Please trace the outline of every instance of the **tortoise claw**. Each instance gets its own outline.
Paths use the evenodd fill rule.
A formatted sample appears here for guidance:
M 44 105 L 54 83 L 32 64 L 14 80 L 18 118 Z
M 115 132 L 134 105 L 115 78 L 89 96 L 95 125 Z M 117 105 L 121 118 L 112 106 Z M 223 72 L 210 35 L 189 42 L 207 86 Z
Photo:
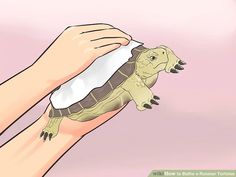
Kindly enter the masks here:
M 149 101 L 153 104 L 158 105 L 160 104 L 156 101 L 152 99 Z
M 177 64 L 174 66 L 175 69 L 180 70 L 184 70 L 184 69 L 181 65 Z
M 177 73 L 179 72 L 175 69 L 171 69 L 170 72 L 173 73 Z
M 50 142 L 53 135 L 51 132 L 49 135 L 49 140 Z
M 187 63 L 181 60 L 180 59 L 178 63 L 181 65 L 185 65 Z
M 151 105 L 145 103 L 143 106 L 144 107 L 148 109 L 152 109 Z
M 44 138 L 44 141 L 47 139 L 48 135 L 47 131 L 44 135 L 43 140 Z
M 161 100 L 160 99 L 158 96 L 154 95 L 153 98 L 157 100 Z
M 44 131 L 42 131 L 40 135 L 40 139 L 44 134 Z

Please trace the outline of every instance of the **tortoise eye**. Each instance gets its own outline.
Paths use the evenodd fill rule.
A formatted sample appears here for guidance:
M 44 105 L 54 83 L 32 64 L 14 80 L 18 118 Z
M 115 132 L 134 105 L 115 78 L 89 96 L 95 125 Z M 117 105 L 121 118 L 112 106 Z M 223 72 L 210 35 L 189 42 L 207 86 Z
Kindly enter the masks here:
M 151 58 L 151 61 L 155 60 L 157 58 L 154 56 L 149 57 Z
M 163 54 L 165 54 L 164 50 L 162 53 Z

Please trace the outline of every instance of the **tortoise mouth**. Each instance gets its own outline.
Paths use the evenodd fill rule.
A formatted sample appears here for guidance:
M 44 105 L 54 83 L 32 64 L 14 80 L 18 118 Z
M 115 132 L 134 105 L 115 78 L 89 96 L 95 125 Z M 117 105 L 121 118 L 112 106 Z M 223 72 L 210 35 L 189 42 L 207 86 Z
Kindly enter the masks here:
M 162 64 L 167 64 L 169 62 L 162 62 L 158 64 L 158 65 L 154 67 L 154 69 L 161 65 Z

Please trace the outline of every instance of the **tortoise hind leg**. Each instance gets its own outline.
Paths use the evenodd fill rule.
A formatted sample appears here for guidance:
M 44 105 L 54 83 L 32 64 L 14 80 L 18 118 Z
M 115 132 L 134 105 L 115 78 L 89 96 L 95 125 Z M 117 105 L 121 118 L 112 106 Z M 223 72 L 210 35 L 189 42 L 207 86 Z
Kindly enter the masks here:
M 40 137 L 44 139 L 44 141 L 48 138 L 50 140 L 56 136 L 57 136 L 59 129 L 60 124 L 63 118 L 64 117 L 52 117 L 54 118 L 50 118 L 46 126 L 42 131 L 40 135 Z

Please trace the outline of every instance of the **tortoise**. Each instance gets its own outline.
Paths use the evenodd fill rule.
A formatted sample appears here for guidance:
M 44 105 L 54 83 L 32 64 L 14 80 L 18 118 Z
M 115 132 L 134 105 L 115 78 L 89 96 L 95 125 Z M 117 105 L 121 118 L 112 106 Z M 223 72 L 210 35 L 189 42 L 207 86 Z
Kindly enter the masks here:
M 160 104 L 157 102 L 160 98 L 152 93 L 150 89 L 156 82 L 160 71 L 164 71 L 168 73 L 178 73 L 178 70 L 184 70 L 183 65 L 187 64 L 178 58 L 171 49 L 164 45 L 154 48 L 147 48 L 142 45 L 131 50 L 132 57 L 117 70 L 103 86 L 95 88 L 84 98 L 68 107 L 67 108 L 59 109 L 54 108 L 53 105 L 49 113 L 49 120 L 46 126 L 41 132 L 40 137 L 44 139 L 44 142 L 47 138 L 50 140 L 58 134 L 60 124 L 63 118 L 66 117 L 72 120 L 83 122 L 91 120 L 107 112 L 113 111 L 118 109 L 125 105 L 132 100 L 136 103 L 137 110 L 141 111 L 152 108 L 152 105 L 156 105 Z

